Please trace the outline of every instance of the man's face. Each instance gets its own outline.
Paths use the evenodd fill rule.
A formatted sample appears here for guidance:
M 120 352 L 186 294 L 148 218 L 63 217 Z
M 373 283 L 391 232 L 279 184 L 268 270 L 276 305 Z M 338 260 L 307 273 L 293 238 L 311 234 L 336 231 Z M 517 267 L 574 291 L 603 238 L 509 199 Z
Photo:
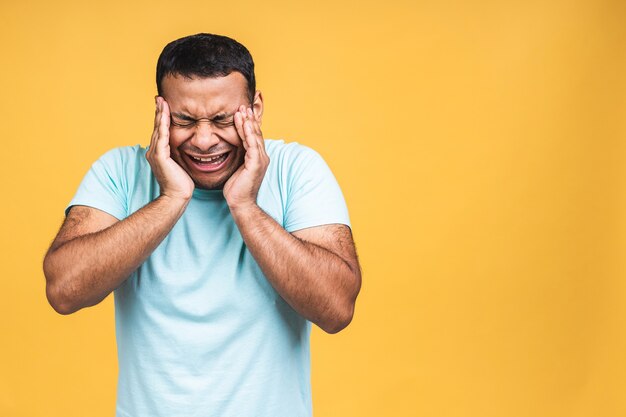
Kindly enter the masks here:
M 179 75 L 168 75 L 162 79 L 162 94 L 169 106 L 171 118 L 169 133 L 170 156 L 192 177 L 196 187 L 204 189 L 222 189 L 225 183 L 244 161 L 245 151 L 234 124 L 234 115 L 240 105 L 251 106 L 247 93 L 247 81 L 240 72 L 233 72 L 224 77 L 188 79 Z M 259 124 L 262 112 L 262 97 L 257 90 L 253 107 Z M 194 158 L 212 159 L 207 161 L 200 161 Z

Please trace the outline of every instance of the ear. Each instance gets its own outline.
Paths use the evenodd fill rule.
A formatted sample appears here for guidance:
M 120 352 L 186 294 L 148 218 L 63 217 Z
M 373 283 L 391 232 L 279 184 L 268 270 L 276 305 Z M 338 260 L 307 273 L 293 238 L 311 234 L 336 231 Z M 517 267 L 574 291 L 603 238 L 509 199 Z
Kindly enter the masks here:
M 263 107 L 263 99 L 261 91 L 257 90 L 255 94 L 254 100 L 252 106 L 255 117 L 259 125 L 263 124 L 262 123 Z

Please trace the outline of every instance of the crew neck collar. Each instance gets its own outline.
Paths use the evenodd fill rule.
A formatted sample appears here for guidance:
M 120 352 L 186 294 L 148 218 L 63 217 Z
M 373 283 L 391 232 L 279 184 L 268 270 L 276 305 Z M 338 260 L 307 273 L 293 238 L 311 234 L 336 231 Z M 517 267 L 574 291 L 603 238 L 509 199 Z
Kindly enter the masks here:
M 210 190 L 195 188 L 193 192 L 193 198 L 205 200 L 224 200 L 223 190 Z

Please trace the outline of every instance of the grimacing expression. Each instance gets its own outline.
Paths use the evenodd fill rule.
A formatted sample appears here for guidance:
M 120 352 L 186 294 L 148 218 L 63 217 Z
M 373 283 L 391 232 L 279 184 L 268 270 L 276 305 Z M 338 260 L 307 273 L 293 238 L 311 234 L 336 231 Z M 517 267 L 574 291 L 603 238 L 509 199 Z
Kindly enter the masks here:
M 223 189 L 224 184 L 243 163 L 245 155 L 243 144 L 234 125 L 234 115 L 240 105 L 250 106 L 247 89 L 247 81 L 241 73 L 233 71 L 228 76 L 204 78 L 199 77 L 187 78 L 183 76 L 169 74 L 161 80 L 162 95 L 168 104 L 171 116 L 169 131 L 170 155 L 191 177 L 198 189 Z M 263 108 L 261 92 L 257 90 L 252 107 L 260 125 Z

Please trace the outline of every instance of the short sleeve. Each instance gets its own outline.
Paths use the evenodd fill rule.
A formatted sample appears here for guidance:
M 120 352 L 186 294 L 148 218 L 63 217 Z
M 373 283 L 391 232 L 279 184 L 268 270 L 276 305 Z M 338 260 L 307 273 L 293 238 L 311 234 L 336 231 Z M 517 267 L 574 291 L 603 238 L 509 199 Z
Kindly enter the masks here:
M 290 232 L 309 227 L 335 223 L 344 224 L 350 227 L 350 222 L 346 203 L 338 183 L 329 167 L 320 154 L 308 147 L 300 145 L 301 150 L 295 157 L 289 169 L 287 200 L 284 221 L 284 228 Z
M 124 168 L 126 165 L 125 157 L 127 153 L 124 148 L 116 148 L 107 152 L 94 162 L 82 180 L 75 195 L 65 209 L 66 217 L 71 207 L 75 205 L 83 205 L 93 207 L 99 209 L 108 213 L 120 220 L 124 219 L 128 214 L 127 180 L 124 174 Z

